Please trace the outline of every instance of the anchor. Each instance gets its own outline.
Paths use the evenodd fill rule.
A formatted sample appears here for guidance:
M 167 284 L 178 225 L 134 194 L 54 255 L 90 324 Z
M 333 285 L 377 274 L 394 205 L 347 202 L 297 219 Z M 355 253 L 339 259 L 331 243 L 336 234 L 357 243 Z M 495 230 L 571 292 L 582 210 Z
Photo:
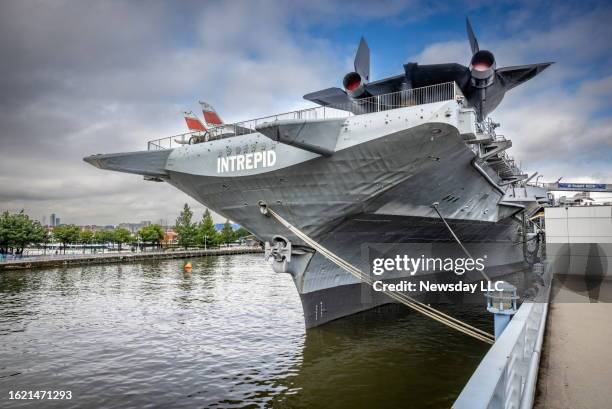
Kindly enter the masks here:
M 271 264 L 274 271 L 278 273 L 287 273 L 287 264 L 291 261 L 292 243 L 286 238 L 276 234 L 272 239 L 272 243 L 265 241 L 265 251 L 264 255 L 266 260 Z

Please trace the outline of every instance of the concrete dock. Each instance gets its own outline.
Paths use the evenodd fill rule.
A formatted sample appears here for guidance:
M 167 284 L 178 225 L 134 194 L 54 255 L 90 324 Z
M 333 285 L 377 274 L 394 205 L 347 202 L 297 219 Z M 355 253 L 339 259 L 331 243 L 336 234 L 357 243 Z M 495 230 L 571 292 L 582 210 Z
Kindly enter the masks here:
M 135 252 L 111 253 L 54 255 L 27 257 L 22 259 L 10 260 L 5 260 L 0 262 L 0 271 L 39 268 L 71 266 L 94 264 L 116 263 L 141 261 L 185 258 L 254 253 L 264 253 L 261 247 L 252 247 L 242 246 L 240 247 L 230 247 L 214 249 L 178 250 Z
M 553 286 L 552 301 L 550 305 L 541 361 L 534 408 L 541 409 L 599 409 L 612 407 L 612 304 L 591 299 L 586 287 L 583 291 L 573 285 L 569 288 L 560 284 Z M 607 281 L 601 284 L 600 292 L 608 294 L 612 286 L 612 282 Z
M 545 339 L 534 408 L 543 409 L 598 409 L 612 407 L 612 327 L 611 322 L 612 304 L 592 304 L 560 303 L 550 305 L 547 333 Z

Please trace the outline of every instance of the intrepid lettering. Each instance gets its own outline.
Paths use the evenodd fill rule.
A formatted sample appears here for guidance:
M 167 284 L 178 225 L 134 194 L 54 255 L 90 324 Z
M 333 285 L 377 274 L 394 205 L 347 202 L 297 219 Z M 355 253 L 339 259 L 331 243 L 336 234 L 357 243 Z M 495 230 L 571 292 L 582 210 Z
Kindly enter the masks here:
M 271 150 L 265 151 L 244 154 L 222 157 L 217 158 L 217 173 L 234 172 L 234 171 L 249 170 L 274 166 L 276 162 L 276 152 Z

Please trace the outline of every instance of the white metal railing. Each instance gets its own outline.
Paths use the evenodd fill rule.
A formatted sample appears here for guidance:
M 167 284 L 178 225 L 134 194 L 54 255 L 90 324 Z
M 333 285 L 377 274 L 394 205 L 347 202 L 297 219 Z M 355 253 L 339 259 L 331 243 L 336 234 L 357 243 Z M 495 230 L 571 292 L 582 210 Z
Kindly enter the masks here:
M 221 125 L 204 131 L 189 132 L 172 136 L 149 141 L 148 150 L 170 149 L 188 143 L 196 143 L 256 132 L 256 127 L 264 123 L 280 120 L 297 119 L 315 120 L 320 119 L 334 119 L 413 106 L 445 101 L 463 99 L 463 95 L 454 81 L 430 86 L 405 90 L 376 96 L 353 100 L 346 103 L 315 107 L 268 116 L 230 124 Z
M 492 141 L 508 141 L 505 136 L 496 134 L 495 130 L 500 126 L 490 118 L 484 120 L 476 123 L 476 128 L 478 132 L 491 138 Z M 516 163 L 513 157 L 509 155 L 506 151 L 501 151 L 495 155 L 508 167 L 508 172 L 517 175 L 523 174 L 520 168 Z M 474 150 L 478 152 L 482 146 L 477 146 Z
M 534 301 L 524 302 L 501 335 L 485 356 L 454 403 L 451 409 L 531 409 L 533 404 L 550 296 L 551 280 L 551 274 L 549 270 L 543 275 L 545 285 L 540 298 Z

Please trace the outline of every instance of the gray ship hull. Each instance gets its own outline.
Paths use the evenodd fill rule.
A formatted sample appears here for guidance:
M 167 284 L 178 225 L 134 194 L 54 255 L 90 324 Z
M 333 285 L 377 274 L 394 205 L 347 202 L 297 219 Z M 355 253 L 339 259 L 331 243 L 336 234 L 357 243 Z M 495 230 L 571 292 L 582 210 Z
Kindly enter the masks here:
M 170 183 L 232 220 L 238 221 L 264 241 L 271 241 L 275 235 L 281 235 L 295 244 L 301 243 L 289 231 L 260 213 L 258 203 L 263 200 L 286 219 L 342 258 L 366 271 L 370 268 L 363 259 L 362 248 L 365 243 L 453 242 L 452 236 L 431 207 L 432 202 L 439 202 L 439 209 L 449 220 L 454 231 L 466 242 L 502 242 L 499 263 L 492 270 L 509 273 L 523 268 L 523 256 L 520 246 L 516 246 L 518 225 L 510 216 L 518 211 L 517 207 L 497 205 L 503 196 L 469 164 L 475 154 L 468 148 L 455 128 L 443 123 L 429 123 L 338 152 L 330 158 L 317 158 L 285 168 L 281 174 L 266 179 L 258 175 L 235 178 L 202 177 L 170 171 Z M 316 252 L 312 257 L 301 263 L 296 261 L 286 271 L 292 275 L 303 304 L 306 327 L 318 326 L 335 319 L 392 302 L 389 297 L 366 286 Z M 436 134 L 431 133 L 432 129 L 444 130 Z
M 388 254 L 408 254 L 413 257 L 465 257 L 440 218 L 387 216 L 362 214 L 344 223 L 331 233 L 321 244 L 374 279 L 387 283 L 396 283 L 406 279 L 427 280 L 434 282 L 449 282 L 455 275 L 447 272 L 420 272 L 416 278 L 404 272 L 388 272 L 381 276 L 374 276 L 371 272 L 372 249 L 381 248 Z M 306 327 L 314 327 L 338 318 L 394 302 L 390 297 L 353 277 L 320 254 L 316 252 L 309 261 L 308 266 L 302 273 L 299 269 L 290 270 L 302 301 Z M 491 222 L 456 220 L 447 220 L 450 226 L 474 256 L 481 256 L 483 249 L 488 257 L 485 272 L 490 278 L 507 277 L 524 270 L 527 266 L 519 240 L 518 224 L 510 219 L 498 222 Z M 428 297 L 421 300 L 430 303 L 484 303 L 485 299 L 478 294 L 468 299 L 453 299 L 437 298 L 431 293 L 409 292 L 410 297 Z M 482 279 L 479 273 L 467 273 L 460 278 L 465 281 L 474 282 Z
M 278 222 L 260 212 L 259 203 L 263 201 L 289 222 L 339 256 L 366 271 L 370 268 L 363 256 L 363 245 L 367 243 L 421 243 L 452 242 L 452 237 L 431 205 L 437 201 L 439 210 L 463 241 L 498 243 L 500 247 L 491 263 L 492 270 L 507 271 L 518 268 L 523 261 L 522 250 L 515 244 L 519 225 L 513 216 L 524 209 L 531 213 L 539 206 L 526 189 L 522 198 L 515 192 L 505 191 L 495 184 L 499 173 L 485 163 L 479 168 L 473 164 L 479 153 L 466 140 L 475 138 L 473 111 L 463 109 L 458 101 L 446 101 L 361 115 L 345 119 L 266 125 L 258 132 L 191 145 L 172 150 L 152 152 L 150 156 L 137 153 L 92 156 L 85 160 L 101 168 L 137 173 L 170 183 L 221 215 L 239 223 L 263 241 L 272 241 L 275 236 L 282 236 L 293 245 L 292 261 L 277 269 L 292 275 L 304 307 L 306 326 L 311 327 L 391 301 L 380 293 L 363 296 L 363 285 L 354 277 L 342 270 L 308 247 Z M 248 169 L 249 156 L 261 159 L 257 168 L 257 162 Z M 246 155 L 247 166 L 240 167 L 238 160 Z M 402 279 L 399 275 L 388 280 Z

